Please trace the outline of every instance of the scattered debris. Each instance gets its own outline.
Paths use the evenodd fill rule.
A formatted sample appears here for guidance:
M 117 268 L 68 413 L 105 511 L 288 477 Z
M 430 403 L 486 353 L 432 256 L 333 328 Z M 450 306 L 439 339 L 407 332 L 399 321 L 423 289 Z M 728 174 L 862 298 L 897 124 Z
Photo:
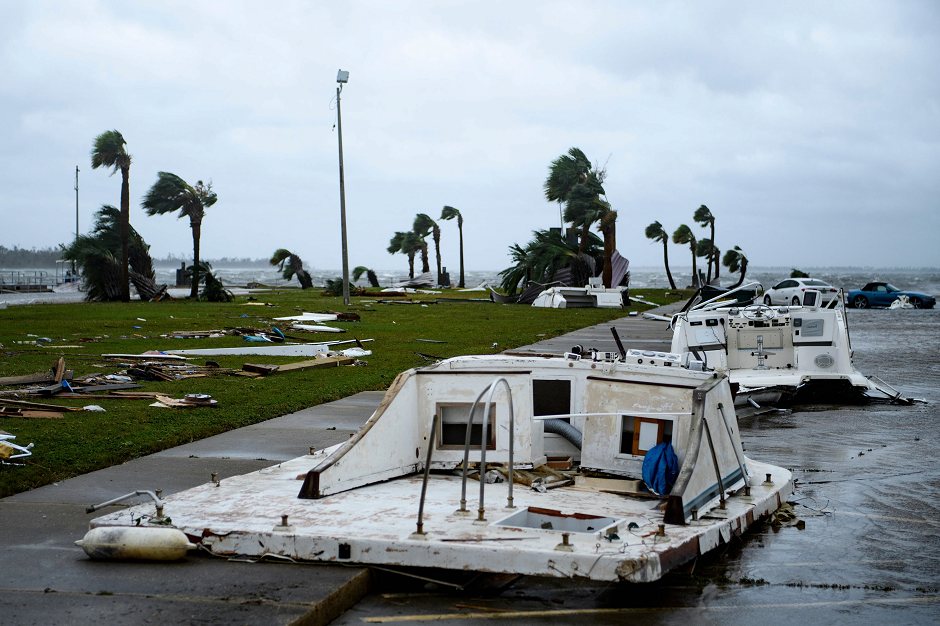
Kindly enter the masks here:
M 106 412 L 106 410 L 102 407 L 98 405 L 88 405 L 84 407 L 83 408 L 84 411 L 99 412 Z
M 152 407 L 167 408 L 186 408 L 209 407 L 215 407 L 219 401 L 211 398 L 209 394 L 188 394 L 182 399 L 176 399 L 163 395 L 156 395 L 157 402 L 148 405 Z
M 350 365 L 354 363 L 355 359 L 349 356 L 337 355 L 280 365 L 251 364 L 247 363 L 243 365 L 243 370 L 247 375 L 266 376 L 273 374 L 278 374 L 287 372 L 336 367 L 342 365 Z

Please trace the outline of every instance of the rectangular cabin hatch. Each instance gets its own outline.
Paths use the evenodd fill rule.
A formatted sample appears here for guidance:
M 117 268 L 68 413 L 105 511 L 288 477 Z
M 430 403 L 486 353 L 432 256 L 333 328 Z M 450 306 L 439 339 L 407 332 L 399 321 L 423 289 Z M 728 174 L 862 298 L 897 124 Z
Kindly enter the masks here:
M 466 427 L 470 408 L 472 403 L 437 403 L 438 425 L 438 449 L 464 449 L 466 436 Z M 471 449 L 479 450 L 482 439 L 482 429 L 485 404 L 479 403 L 474 410 L 470 438 Z M 495 430 L 496 402 L 490 405 L 487 450 L 495 450 Z
M 558 380 L 539 380 L 535 379 L 532 384 L 533 402 L 533 416 L 568 415 L 572 413 L 571 400 L 571 381 L 566 379 Z M 560 418 L 566 422 L 571 422 L 569 417 Z
M 496 526 L 515 528 L 541 529 L 580 533 L 592 533 L 601 532 L 624 521 L 623 519 L 580 513 L 564 514 L 556 510 L 533 507 L 528 507 L 495 523 Z
M 673 428 L 673 421 L 669 419 L 663 419 L 622 415 L 621 420 L 621 428 L 620 453 L 641 456 L 645 456 L 646 452 L 662 442 L 672 442 Z

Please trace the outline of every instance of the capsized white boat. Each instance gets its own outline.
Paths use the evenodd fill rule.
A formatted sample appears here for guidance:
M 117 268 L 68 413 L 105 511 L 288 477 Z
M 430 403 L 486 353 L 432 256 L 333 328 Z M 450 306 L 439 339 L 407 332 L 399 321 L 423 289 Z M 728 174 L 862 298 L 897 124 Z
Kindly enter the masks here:
M 673 334 L 671 352 L 690 352 L 703 361 L 706 368 L 727 374 L 736 393 L 735 403 L 740 407 L 749 401 L 785 406 L 799 400 L 822 402 L 851 402 L 866 399 L 887 399 L 899 402 L 911 402 L 884 381 L 864 375 L 855 369 L 849 331 L 842 298 L 835 298 L 826 308 L 819 306 L 821 294 L 814 290 L 806 290 L 802 306 L 775 306 L 741 303 L 727 297 L 737 291 L 758 287 L 760 283 L 750 283 L 679 312 L 672 318 Z
M 707 371 L 687 354 L 628 354 L 622 352 L 544 357 L 498 355 L 457 357 L 399 374 L 374 414 L 349 441 L 263 470 L 204 485 L 164 498 L 164 514 L 193 541 L 215 554 L 282 555 L 309 561 L 428 567 L 602 580 L 651 581 L 727 541 L 784 502 L 794 490 L 790 471 L 745 457 L 741 443 L 727 376 Z M 678 469 L 660 497 L 643 488 L 643 462 L 665 449 L 674 449 Z M 94 519 L 91 527 L 146 525 L 153 505 L 142 505 Z M 546 470 L 546 456 L 561 444 L 579 470 Z M 478 468 L 485 479 L 469 481 L 459 468 Z M 497 474 L 510 480 L 487 484 Z M 526 485 L 512 484 L 524 474 Z

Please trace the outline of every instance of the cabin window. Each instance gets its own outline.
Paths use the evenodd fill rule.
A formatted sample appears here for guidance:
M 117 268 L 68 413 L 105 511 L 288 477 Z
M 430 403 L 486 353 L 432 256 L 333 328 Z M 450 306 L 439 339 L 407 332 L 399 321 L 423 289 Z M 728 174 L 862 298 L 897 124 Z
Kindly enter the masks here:
M 533 416 L 569 415 L 571 411 L 571 380 L 533 380 Z M 570 423 L 570 417 L 558 418 Z
M 439 420 L 438 445 L 439 449 L 463 449 L 465 444 L 467 419 L 471 403 L 438 403 L 437 408 Z M 482 438 L 482 429 L 485 405 L 481 403 L 476 406 L 473 415 L 470 438 L 471 447 L 479 449 Z M 496 405 L 494 402 L 490 407 L 487 450 L 495 450 L 495 427 Z
M 659 419 L 624 415 L 621 419 L 621 430 L 620 453 L 644 456 L 648 450 L 663 442 L 671 443 L 673 431 L 673 421 L 668 419 Z

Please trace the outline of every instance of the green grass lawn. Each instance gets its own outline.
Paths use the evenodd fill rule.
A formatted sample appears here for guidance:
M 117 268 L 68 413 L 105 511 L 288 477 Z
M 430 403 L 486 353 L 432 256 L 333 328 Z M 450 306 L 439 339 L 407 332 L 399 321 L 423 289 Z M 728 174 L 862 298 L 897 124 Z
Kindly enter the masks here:
M 0 430 L 16 435 L 16 444 L 36 443 L 32 456 L 25 459 L 27 467 L 0 467 L 0 497 L 119 463 L 151 453 L 364 391 L 385 389 L 399 372 L 426 363 L 416 352 L 443 357 L 470 354 L 491 354 L 620 317 L 630 311 L 648 308 L 636 302 L 628 310 L 592 309 L 539 309 L 527 306 L 472 303 L 434 303 L 435 295 L 417 295 L 413 304 L 369 304 L 375 298 L 354 298 L 350 309 L 362 316 L 359 323 L 330 323 L 348 330 L 343 334 L 316 334 L 325 341 L 350 338 L 375 339 L 365 347 L 373 351 L 366 367 L 343 367 L 282 374 L 259 379 L 227 376 L 144 383 L 144 390 L 164 392 L 179 399 L 186 393 L 209 393 L 219 402 L 216 408 L 172 409 L 149 407 L 149 400 L 31 400 L 71 406 L 102 405 L 107 412 L 68 412 L 63 419 L 0 418 Z M 94 372 L 116 373 L 123 368 L 99 355 L 189 348 L 247 346 L 242 338 L 171 339 L 160 336 L 173 331 L 250 327 L 270 330 L 272 319 L 301 312 L 346 311 L 341 298 L 325 296 L 315 290 L 283 289 L 254 297 L 275 306 L 248 306 L 245 296 L 225 304 L 177 300 L 160 303 L 93 303 L 15 306 L 0 311 L 0 377 L 47 372 L 62 355 L 77 377 Z M 239 369 L 244 362 L 280 364 L 302 360 L 290 357 L 222 357 L 192 358 L 191 362 L 202 366 L 208 358 L 224 367 Z M 664 290 L 632 290 L 657 303 L 671 303 L 689 295 L 666 296 Z M 443 292 L 441 298 L 480 298 L 483 294 Z M 51 344 L 28 345 L 39 337 L 52 338 Z M 447 341 L 441 344 L 420 342 L 416 339 Z

